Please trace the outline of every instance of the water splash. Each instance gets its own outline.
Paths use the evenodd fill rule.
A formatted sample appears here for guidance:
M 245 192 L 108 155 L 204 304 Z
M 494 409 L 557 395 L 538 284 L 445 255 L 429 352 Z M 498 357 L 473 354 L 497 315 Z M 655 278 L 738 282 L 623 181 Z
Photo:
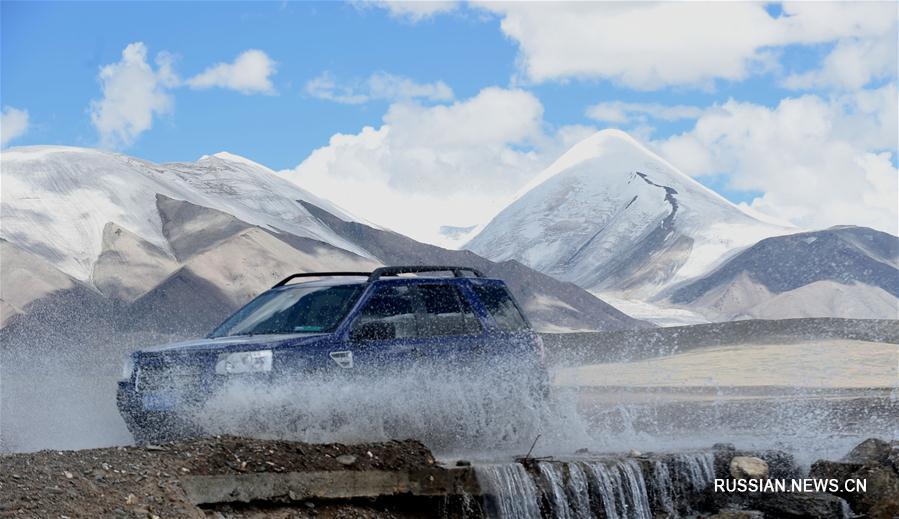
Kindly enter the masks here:
M 482 460 L 487 452 L 496 460 L 509 459 L 526 451 L 538 434 L 541 438 L 538 449 L 548 446 L 572 451 L 589 441 L 574 404 L 535 395 L 525 381 L 497 374 L 494 370 L 470 371 L 461 375 L 422 365 L 418 369 L 372 377 L 342 377 L 311 375 L 270 383 L 256 383 L 236 380 L 219 389 L 214 397 L 186 417 L 207 434 L 226 434 L 316 442 L 351 442 L 383 441 L 395 438 L 415 438 L 423 442 L 439 456 Z

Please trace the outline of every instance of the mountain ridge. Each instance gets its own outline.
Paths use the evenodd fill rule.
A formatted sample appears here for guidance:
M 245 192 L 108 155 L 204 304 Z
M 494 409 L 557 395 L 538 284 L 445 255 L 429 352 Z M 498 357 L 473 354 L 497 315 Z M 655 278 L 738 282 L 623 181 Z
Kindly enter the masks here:
M 659 297 L 674 305 L 694 309 L 716 320 L 728 320 L 741 318 L 826 317 L 834 316 L 899 319 L 899 238 L 890 234 L 859 226 L 840 226 L 828 229 L 767 238 L 737 253 L 705 275 L 673 287 Z
M 28 320 L 29 309 L 41 301 L 42 311 L 53 311 L 55 299 L 69 305 L 80 300 L 98 316 L 128 328 L 143 326 L 154 332 L 194 334 L 206 331 L 227 314 L 286 275 L 297 271 L 370 270 L 384 263 L 420 263 L 429 257 L 475 263 L 487 270 L 495 270 L 493 263 L 474 254 L 432 247 L 369 224 L 248 159 L 221 152 L 190 163 L 178 162 L 159 164 L 115 153 L 80 148 L 47 146 L 16 148 L 3 152 L 4 189 L 2 194 L 4 251 L 23 257 L 15 277 L 3 276 L 3 322 Z M 513 278 L 512 290 L 534 309 L 534 322 L 542 328 L 581 330 L 643 326 L 580 288 L 551 280 L 523 265 L 495 267 Z M 79 326 L 92 318 L 77 313 L 78 303 L 57 311 L 73 313 L 66 326 Z M 46 289 L 29 291 L 26 280 L 38 276 L 53 281 Z M 343 232 L 349 223 L 365 231 L 355 236 Z M 10 299 L 13 290 L 24 292 Z M 30 274 L 29 263 L 39 269 Z M 28 262 L 32 254 L 41 260 Z

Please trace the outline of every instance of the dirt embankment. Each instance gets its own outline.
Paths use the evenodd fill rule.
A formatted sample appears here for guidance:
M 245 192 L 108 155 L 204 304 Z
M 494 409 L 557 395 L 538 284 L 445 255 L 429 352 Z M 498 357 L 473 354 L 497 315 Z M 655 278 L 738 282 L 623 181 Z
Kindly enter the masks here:
M 136 518 L 209 517 L 247 517 L 260 513 L 251 507 L 243 509 L 202 509 L 192 504 L 181 481 L 197 476 L 333 471 L 365 471 L 412 472 L 436 468 L 430 450 L 413 440 L 351 445 L 333 444 L 315 444 L 222 437 L 170 443 L 158 446 L 105 448 L 76 451 L 48 451 L 0 456 L 0 517 L 47 518 L 106 517 Z M 358 503 L 334 503 L 322 506 L 309 502 L 292 510 L 291 517 L 375 517 L 408 516 L 404 513 L 392 513 L 389 506 L 373 501 Z

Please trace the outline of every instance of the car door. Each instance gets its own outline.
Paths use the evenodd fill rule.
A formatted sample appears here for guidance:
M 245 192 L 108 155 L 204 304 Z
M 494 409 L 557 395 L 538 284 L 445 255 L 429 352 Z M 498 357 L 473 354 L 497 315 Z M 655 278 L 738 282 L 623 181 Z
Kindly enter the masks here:
M 514 358 L 529 364 L 542 364 L 542 343 L 532 329 L 518 306 L 514 301 L 506 288 L 502 284 L 479 282 L 471 283 L 471 288 L 479 304 L 491 318 L 489 323 L 490 329 L 486 350 L 486 355 L 494 358 L 491 362 L 505 362 Z
M 342 346 L 346 351 L 332 352 L 331 357 L 343 368 L 351 367 L 358 372 L 374 374 L 411 367 L 420 356 L 420 344 L 416 319 L 417 295 L 410 285 L 390 283 L 377 286 L 371 296 L 363 304 L 351 323 L 346 343 Z
M 457 368 L 466 368 L 478 365 L 483 351 L 484 329 L 481 320 L 475 313 L 466 296 L 455 283 L 421 283 L 414 285 L 417 305 L 417 320 L 419 340 L 417 341 L 419 362 L 440 369 L 448 367 Z

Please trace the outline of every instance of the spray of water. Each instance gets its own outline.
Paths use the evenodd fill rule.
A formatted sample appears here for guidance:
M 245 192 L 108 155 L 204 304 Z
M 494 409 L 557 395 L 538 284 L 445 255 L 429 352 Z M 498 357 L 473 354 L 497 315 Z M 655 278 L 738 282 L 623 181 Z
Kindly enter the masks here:
M 329 374 L 308 374 L 282 379 L 274 383 L 236 380 L 225 385 L 210 399 L 186 418 L 207 434 L 227 434 L 291 439 L 310 442 L 355 442 L 414 437 L 427 445 L 438 455 L 471 457 L 523 455 L 538 434 L 542 445 L 571 452 L 589 440 L 573 400 L 544 395 L 513 365 L 470 368 L 460 372 L 432 365 L 376 376 L 336 376 Z
M 603 385 L 601 379 L 584 386 L 555 386 L 551 400 L 535 399 L 515 376 L 524 371 L 497 360 L 485 370 L 473 370 L 452 376 L 435 366 L 372 378 L 335 378 L 322 375 L 300 376 L 269 385 L 233 380 L 190 417 L 204 432 L 254 435 L 323 442 L 373 441 L 408 437 L 422 439 L 440 455 L 465 457 L 475 461 L 496 461 L 525 453 L 539 433 L 534 455 L 568 455 L 585 446 L 592 452 L 665 451 L 705 447 L 718 442 L 731 442 L 742 448 L 781 448 L 794 454 L 806 466 L 818 458 L 839 458 L 862 439 L 873 436 L 896 437 L 899 400 L 896 390 L 884 397 L 882 390 L 860 388 L 849 391 L 792 387 L 749 389 L 736 396 L 729 388 L 710 385 L 693 392 Z M 132 442 L 115 406 L 115 392 L 124 353 L 175 338 L 139 333 L 127 334 L 103 328 L 102 323 L 86 323 L 81 327 L 49 327 L 43 335 L 31 332 L 25 337 L 2 336 L 0 353 L 0 450 L 13 451 L 98 447 Z M 653 380 L 666 372 L 648 372 L 636 382 Z M 818 355 L 815 366 L 838 365 Z M 577 365 L 576 359 L 558 359 L 558 365 Z

